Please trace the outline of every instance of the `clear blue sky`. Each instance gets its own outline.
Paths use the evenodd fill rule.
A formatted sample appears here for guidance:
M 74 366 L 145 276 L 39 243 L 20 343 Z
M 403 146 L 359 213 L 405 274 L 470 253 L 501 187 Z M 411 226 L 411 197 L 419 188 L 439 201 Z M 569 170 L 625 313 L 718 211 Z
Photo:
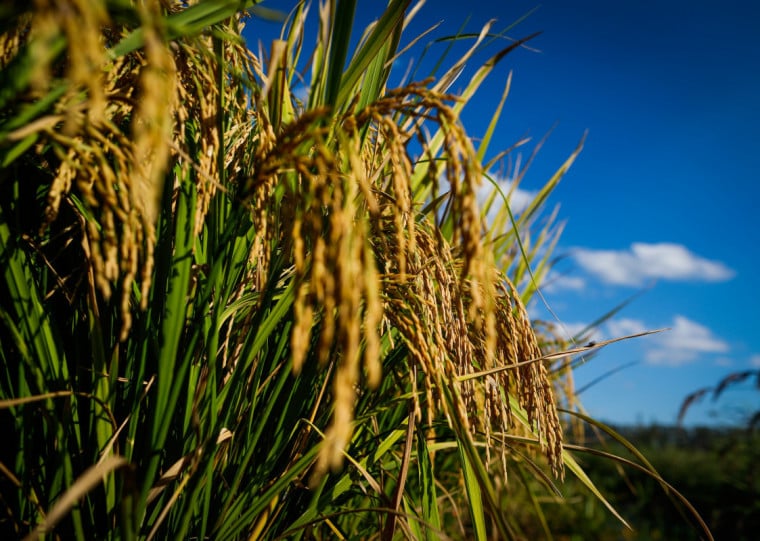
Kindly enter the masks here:
M 508 34 L 517 39 L 542 30 L 529 46 L 508 55 L 462 116 L 471 137 L 482 135 L 510 70 L 513 74 L 512 87 L 492 149 L 502 150 L 528 134 L 536 142 L 554 128 L 520 187 L 528 192 L 539 189 L 588 131 L 584 151 L 549 201 L 560 206 L 560 219 L 567 222 L 557 253 L 565 256 L 558 265 L 556 278 L 544 295 L 568 331 L 584 326 L 636 293 L 645 291 L 599 330 L 596 338 L 610 338 L 643 330 L 670 327 L 665 333 L 610 346 L 575 372 L 578 388 L 612 369 L 635 362 L 580 395 L 587 410 L 596 417 L 615 423 L 674 423 L 682 399 L 692 391 L 714 384 L 731 372 L 760 367 L 759 229 L 757 217 L 760 201 L 760 2 L 731 0 L 721 2 L 669 0 L 547 0 L 542 3 L 518 0 L 508 2 L 427 1 L 401 42 L 405 43 L 436 22 L 443 22 L 432 36 L 439 37 L 459 31 L 476 32 L 490 19 L 497 19 L 494 30 L 502 29 L 533 9 L 538 8 Z M 736 421 L 743 414 L 760 408 L 760 394 L 753 381 L 727 391 L 717 403 L 705 400 L 687 414 L 687 424 Z M 358 18 L 365 22 L 378 14 L 377 2 L 360 0 Z M 275 25 L 254 20 L 248 22 L 249 37 L 267 35 Z M 295 2 L 266 1 L 265 6 L 288 10 Z M 537 315 L 547 315 L 539 304 L 530 308 Z

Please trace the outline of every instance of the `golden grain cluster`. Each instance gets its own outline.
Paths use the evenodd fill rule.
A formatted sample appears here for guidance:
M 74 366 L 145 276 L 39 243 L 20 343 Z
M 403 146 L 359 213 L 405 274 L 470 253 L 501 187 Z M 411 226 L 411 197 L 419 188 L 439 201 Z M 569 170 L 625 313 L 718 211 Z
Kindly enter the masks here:
M 261 207 L 262 187 L 269 186 L 270 198 L 278 186 L 286 187 L 279 212 L 293 220 L 281 244 L 292 247 L 298 289 L 291 346 L 294 372 L 298 373 L 307 360 L 336 370 L 332 392 L 334 413 L 319 467 L 338 466 L 350 438 L 354 404 L 359 385 L 374 388 L 380 380 L 382 341 L 404 341 L 413 362 L 423 375 L 428 422 L 441 412 L 458 417 L 472 433 L 483 432 L 489 442 L 491 433 L 515 431 L 505 390 L 514 393 L 539 432 L 553 468 L 561 469 L 561 434 L 549 378 L 543 362 L 517 363 L 542 357 L 531 324 L 516 292 L 482 245 L 483 226 L 474 196 L 481 174 L 474 150 L 451 107 L 453 99 L 417 84 L 391 91 L 375 103 L 334 117 L 329 110 L 308 111 L 278 133 L 263 129 L 275 139 L 262 146 L 249 187 L 257 195 L 250 200 L 260 214 L 275 207 L 273 202 Z M 429 158 L 430 178 L 450 188 L 446 200 L 455 219 L 450 238 L 446 238 L 436 223 L 435 212 L 424 214 L 414 206 L 411 182 L 416 161 L 410 143 L 417 143 L 421 155 Z M 444 133 L 444 156 L 428 156 L 425 132 L 432 127 Z M 457 411 L 448 411 L 441 393 L 441 385 L 457 387 Z M 479 371 L 514 364 L 515 368 L 480 378 L 459 378 Z
M 56 98 L 55 113 L 17 130 L 9 137 L 15 142 L 37 133 L 36 150 L 52 143 L 56 161 L 44 164 L 50 175 L 45 224 L 56 219 L 60 206 L 78 198 L 82 227 L 78 237 L 87 255 L 93 289 L 107 300 L 117 288 L 121 306 L 121 339 L 128 335 L 133 311 L 145 304 L 151 284 L 157 224 L 166 187 L 177 188 L 181 179 L 194 178 L 197 200 L 193 234 L 204 235 L 204 219 L 214 197 L 233 197 L 248 206 L 257 231 L 245 290 L 261 289 L 268 276 L 273 255 L 288 259 L 297 291 L 290 344 L 293 373 L 299 374 L 305 362 L 317 364 L 332 373 L 331 398 L 334 410 L 317 468 L 322 471 L 339 466 L 350 440 L 357 392 L 374 388 L 381 382 L 383 356 L 392 344 L 403 343 L 424 384 L 415 403 L 419 417 L 431 420 L 441 413 L 464 424 L 470 437 L 483 434 L 490 446 L 493 434 L 525 430 L 515 425 L 508 397 L 510 392 L 527 414 L 555 471 L 561 470 L 561 433 L 548 374 L 541 356 L 529 318 L 514 289 L 482 242 L 485 231 L 475 197 L 482 168 L 448 96 L 421 84 L 402 87 L 361 108 L 351 104 L 340 113 L 327 108 L 306 109 L 287 103 L 293 119 L 267 101 L 269 78 L 263 73 L 263 62 L 241 46 L 229 44 L 217 50 L 213 38 L 202 35 L 169 42 L 156 14 L 166 6 L 158 2 L 139 2 L 142 31 L 140 46 L 115 59 L 108 50 L 127 33 L 92 1 L 68 0 L 65 9 L 52 10 L 46 1 L 38 0 L 34 17 L 18 32 L 3 37 L 4 63 L 16 53 L 15 40 L 28 39 L 46 45 L 61 36 L 68 37 L 67 85 Z M 45 46 L 39 48 L 30 101 L 50 94 L 54 77 Z M 426 211 L 415 205 L 413 178 L 420 170 L 436 204 Z M 229 74 L 263 83 L 248 94 Z M 442 150 L 431 150 L 429 133 L 442 134 Z M 453 411 L 443 397 L 443 386 L 454 390 Z M 444 207 L 451 227 L 444 232 L 438 221 Z M 509 368 L 483 377 L 466 377 L 497 367 Z M 234 346 L 228 364 L 234 369 Z

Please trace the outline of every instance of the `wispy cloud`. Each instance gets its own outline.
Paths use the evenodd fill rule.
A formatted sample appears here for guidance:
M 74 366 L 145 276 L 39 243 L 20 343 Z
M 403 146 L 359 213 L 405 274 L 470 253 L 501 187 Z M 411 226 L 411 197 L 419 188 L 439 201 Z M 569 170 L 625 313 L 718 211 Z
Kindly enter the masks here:
M 667 366 L 680 366 L 694 362 L 706 355 L 713 354 L 713 362 L 724 367 L 732 362 L 726 354 L 731 350 L 729 344 L 714 334 L 712 330 L 705 326 L 680 315 L 676 315 L 664 331 L 660 333 L 641 338 L 632 339 L 630 343 L 642 345 L 641 359 L 649 364 Z M 651 325 L 642 320 L 633 318 L 615 318 L 594 329 L 585 339 L 597 341 L 624 337 L 662 328 L 664 325 Z M 557 329 L 565 338 L 576 336 L 586 328 L 587 324 L 582 322 L 562 322 Z M 760 369 L 760 353 L 750 357 L 750 364 Z
M 542 289 L 546 292 L 556 292 L 561 290 L 565 291 L 569 290 L 574 291 L 580 291 L 585 289 L 587 284 L 586 280 L 582 277 L 563 274 L 554 271 L 550 271 L 544 280 Z
M 650 326 L 649 328 L 641 321 L 636 319 L 624 318 L 619 319 L 614 319 L 608 322 L 606 326 L 609 335 L 616 338 L 631 335 L 638 334 L 652 329 Z
M 749 363 L 751 367 L 760 369 L 760 354 L 755 354 L 750 357 Z
M 647 340 L 644 353 L 644 360 L 651 364 L 678 366 L 697 361 L 701 355 L 715 353 L 727 353 L 730 348 L 728 343 L 718 337 L 707 327 L 680 315 L 676 315 L 673 320 L 670 329 Z M 612 320 L 607 325 L 608 332 L 613 336 L 620 336 L 637 333 L 654 327 L 646 325 L 643 321 L 633 319 Z
M 596 250 L 584 248 L 576 249 L 573 254 L 575 261 L 588 272 L 598 277 L 606 283 L 617 285 L 640 286 L 651 280 L 663 279 L 674 281 L 707 281 L 712 282 L 729 280 L 735 275 L 734 271 L 720 261 L 710 260 L 695 254 L 682 245 L 673 243 L 633 243 L 629 250 Z
M 661 333 L 647 337 L 640 342 L 644 346 L 643 360 L 650 364 L 672 366 L 681 366 L 698 360 L 704 354 L 724 354 L 730 351 L 730 347 L 728 343 L 715 335 L 712 330 L 705 326 L 681 315 L 676 315 L 666 330 Z M 605 325 L 605 333 L 614 338 L 635 334 L 661 327 L 662 325 L 648 325 L 643 320 L 628 318 L 610 320 Z M 722 355 L 714 361 L 721 364 L 726 362 L 727 356 Z M 758 366 L 760 366 L 760 355 L 757 355 Z

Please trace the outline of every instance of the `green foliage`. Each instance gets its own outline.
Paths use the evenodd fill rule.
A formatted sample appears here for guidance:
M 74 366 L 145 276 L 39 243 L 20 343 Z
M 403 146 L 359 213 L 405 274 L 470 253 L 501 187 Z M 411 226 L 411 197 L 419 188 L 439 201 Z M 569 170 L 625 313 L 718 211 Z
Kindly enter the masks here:
M 671 426 L 651 426 L 621 430 L 651 462 L 660 474 L 689 501 L 705 520 L 716 539 L 753 540 L 758 527 L 758 498 L 760 491 L 758 480 L 758 434 L 741 429 L 682 428 Z M 623 476 L 608 458 L 585 453 L 581 458 L 584 470 L 598 482 L 599 487 L 614 500 L 621 513 L 628 518 L 636 531 L 626 534 L 632 539 L 677 539 L 692 538 L 695 534 L 693 519 L 678 502 L 673 502 L 652 477 L 637 469 L 625 468 Z M 568 536 L 580 534 L 582 538 L 619 539 L 626 535 L 604 510 L 587 497 L 581 487 L 573 482 L 566 484 L 565 504 L 556 506 L 556 512 L 550 514 L 553 531 Z M 593 444 L 594 448 L 603 448 L 611 453 L 625 456 L 628 452 L 617 443 L 606 439 Z

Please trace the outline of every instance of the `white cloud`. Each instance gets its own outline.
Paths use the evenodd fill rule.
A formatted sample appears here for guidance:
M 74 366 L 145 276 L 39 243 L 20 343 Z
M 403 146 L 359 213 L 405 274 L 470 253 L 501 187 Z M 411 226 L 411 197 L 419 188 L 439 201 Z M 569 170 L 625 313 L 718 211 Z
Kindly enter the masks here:
M 711 361 L 720 366 L 729 366 L 733 362 L 726 354 L 730 349 L 729 344 L 717 336 L 707 327 L 680 315 L 676 315 L 667 329 L 659 333 L 626 341 L 630 344 L 640 344 L 643 348 L 642 359 L 649 364 L 667 366 L 680 366 L 697 361 L 701 356 L 709 354 L 719 354 Z M 621 338 L 660 328 L 661 326 L 648 325 L 642 320 L 631 318 L 617 318 L 608 321 L 600 328 L 595 329 L 583 340 L 592 340 L 597 342 L 608 339 Z M 588 325 L 583 322 L 562 322 L 557 329 L 565 338 L 578 336 Z M 760 353 L 751 357 L 750 364 L 760 369 Z
M 657 364 L 675 366 L 686 364 L 697 360 L 701 354 L 710 353 L 726 353 L 730 349 L 728 343 L 715 336 L 710 329 L 681 315 L 676 315 L 671 329 L 653 337 L 653 345 L 645 353 L 645 360 L 652 364 Z
M 610 320 L 606 326 L 610 336 L 617 338 L 641 333 L 650 330 L 642 321 L 628 318 L 622 318 L 620 319 Z
M 554 292 L 564 290 L 580 291 L 586 288 L 586 280 L 582 277 L 563 274 L 554 271 L 550 271 L 544 280 L 542 286 L 543 291 L 548 292 Z
M 588 328 L 588 323 L 580 321 L 570 322 L 552 320 L 544 320 L 547 327 L 547 331 L 559 339 L 570 341 L 572 339 L 588 341 L 586 340 L 601 341 L 602 339 L 601 330 L 597 328 L 586 332 L 586 334 L 581 335 L 582 332 Z M 583 345 L 579 343 L 578 345 Z
M 610 284 L 632 286 L 642 286 L 646 281 L 655 279 L 709 281 L 724 281 L 732 278 L 736 273 L 720 261 L 709 260 L 695 254 L 681 244 L 667 243 L 639 243 L 632 244 L 629 250 L 595 250 L 584 248 L 577 249 L 573 254 L 575 261 L 588 272 L 597 276 L 603 281 Z
M 524 190 L 518 187 L 513 187 L 513 180 L 503 178 L 496 175 L 490 175 L 501 190 L 508 199 L 513 214 L 517 215 L 527 208 L 537 195 L 537 192 L 533 191 Z M 478 203 L 482 208 L 495 189 L 493 182 L 484 178 L 478 190 Z M 498 192 L 488 213 L 487 218 L 490 222 L 503 206 L 504 201 Z
M 297 86 L 292 90 L 292 94 L 299 100 L 304 104 L 308 101 L 310 94 L 311 88 L 306 84 Z
M 760 369 L 760 354 L 755 354 L 750 357 L 749 363 L 752 368 L 755 368 Z

